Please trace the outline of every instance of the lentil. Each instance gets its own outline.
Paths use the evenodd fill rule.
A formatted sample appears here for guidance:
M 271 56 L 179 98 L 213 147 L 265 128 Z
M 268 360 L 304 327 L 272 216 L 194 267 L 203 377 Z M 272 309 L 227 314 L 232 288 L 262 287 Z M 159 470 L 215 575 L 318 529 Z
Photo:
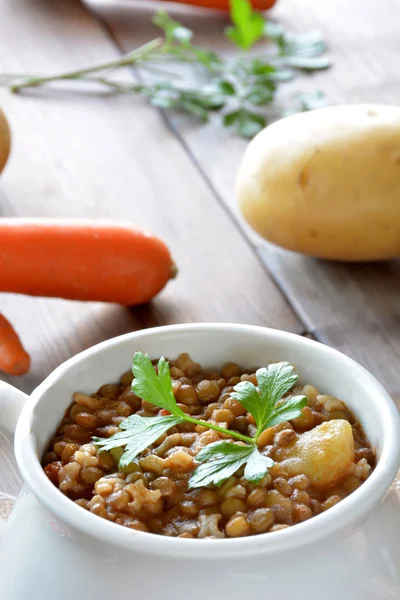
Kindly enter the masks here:
M 186 384 L 182 384 L 176 394 L 176 398 L 177 402 L 187 405 L 194 405 L 198 404 L 198 399 L 197 394 L 195 388 L 191 385 Z
M 225 528 L 226 535 L 229 537 L 243 537 L 249 535 L 251 532 L 250 526 L 244 514 L 238 514 L 230 519 L 226 525 Z
M 218 385 L 215 381 L 209 380 L 201 380 L 197 385 L 196 389 L 198 397 L 202 402 L 209 402 L 218 399 L 220 395 L 221 391 Z
M 274 513 L 271 509 L 267 508 L 260 508 L 251 513 L 248 519 L 252 533 L 263 533 L 267 531 L 274 523 L 275 517 Z
M 229 437 L 229 429 L 225 435 L 201 426 L 183 423 L 162 436 L 133 463 L 119 470 L 117 465 L 123 450 L 116 448 L 109 452 L 101 452 L 89 441 L 93 435 L 108 437 L 119 431 L 118 424 L 132 413 L 147 416 L 159 414 L 159 409 L 135 395 L 130 388 L 132 373 L 128 371 L 120 377 L 120 383 L 105 384 L 93 395 L 77 392 L 43 458 L 44 470 L 50 481 L 81 508 L 115 523 L 138 531 L 184 538 L 230 538 L 280 531 L 330 509 L 360 486 L 375 466 L 375 452 L 370 446 L 360 425 L 341 400 L 319 392 L 313 385 L 297 387 L 288 394 L 304 394 L 309 400 L 300 417 L 265 430 L 258 439 L 258 446 L 264 455 L 271 456 L 276 462 L 257 485 L 245 479 L 243 468 L 217 488 L 188 489 L 188 479 L 196 466 L 195 455 L 207 445 Z M 226 429 L 230 428 L 251 436 L 255 431 L 255 421 L 240 402 L 230 397 L 234 387 L 240 380 L 257 384 L 255 373 L 244 369 L 234 363 L 228 363 L 219 371 L 202 372 L 200 366 L 184 353 L 171 363 L 172 388 L 177 402 L 183 410 L 199 419 L 211 421 Z M 280 454 L 300 435 L 326 420 L 344 418 L 352 424 L 355 453 L 353 468 L 334 489 L 314 489 L 309 477 L 303 473 L 290 477 L 279 461 Z

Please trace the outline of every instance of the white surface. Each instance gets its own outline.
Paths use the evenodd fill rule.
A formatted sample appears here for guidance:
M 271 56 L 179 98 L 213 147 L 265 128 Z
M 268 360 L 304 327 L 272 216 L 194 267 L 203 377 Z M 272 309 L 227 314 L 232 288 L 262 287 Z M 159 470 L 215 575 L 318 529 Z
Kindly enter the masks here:
M 228 14 L 224 11 L 186 5 L 180 3 L 150 0 L 84 0 L 84 3 L 88 5 L 91 9 L 104 14 L 121 14 L 126 17 L 134 19 L 138 12 L 147 14 L 151 17 L 159 10 L 168 12 L 171 16 L 178 17 L 183 15 L 188 16 L 221 18 L 226 19 Z
M 149 10 L 153 11 L 162 10 L 169 10 L 172 8 L 176 9 L 180 6 L 181 10 L 185 10 L 185 6 L 178 5 L 172 1 L 171 2 L 167 2 L 156 0 L 89 0 L 85 0 L 85 3 L 88 4 L 101 5 L 113 7 L 123 6 L 131 9 L 133 13 L 138 10 Z
M 398 414 L 391 400 L 376 380 L 355 362 L 334 350 L 293 334 L 249 326 L 219 324 L 166 327 L 139 332 L 108 341 L 73 358 L 59 368 L 35 391 L 23 410 L 16 433 L 16 452 L 18 463 L 27 486 L 6 527 L 0 560 L 0 587 L 2 600 L 70 600 L 72 591 L 79 589 L 79 599 L 92 600 L 132 590 L 136 596 L 150 600 L 187 600 L 202 600 L 207 596 L 213 600 L 242 600 L 244 589 L 247 595 L 265 593 L 289 599 L 303 589 L 306 600 L 387 600 L 400 597 L 400 546 L 397 539 L 400 522 L 399 500 L 394 493 L 384 498 L 400 464 L 400 431 Z M 172 357 L 185 350 L 205 366 L 217 366 L 229 359 L 250 367 L 285 359 L 295 364 L 303 379 L 344 400 L 357 415 L 380 456 L 378 466 L 367 482 L 336 507 L 307 522 L 281 532 L 234 540 L 185 540 L 135 532 L 103 520 L 83 510 L 64 497 L 46 478 L 37 459 L 76 390 L 91 392 L 102 384 L 115 380 L 129 365 L 136 350 L 148 352 L 153 357 L 163 355 Z M 12 388 L 0 388 L 0 405 L 14 394 Z

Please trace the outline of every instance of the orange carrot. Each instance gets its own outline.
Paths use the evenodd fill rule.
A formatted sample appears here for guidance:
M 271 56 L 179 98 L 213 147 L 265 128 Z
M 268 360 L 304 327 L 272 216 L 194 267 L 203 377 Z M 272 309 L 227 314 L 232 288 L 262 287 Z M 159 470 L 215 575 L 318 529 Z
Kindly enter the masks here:
M 11 134 L 9 126 L 6 118 L 4 114 L 0 108 L 0 173 L 1 173 L 7 161 L 10 152 L 11 140 Z
M 30 367 L 30 358 L 24 349 L 17 334 L 8 320 L 4 316 L 0 314 L 0 370 L 7 374 L 16 375 L 22 375 L 28 372 Z
M 175 274 L 176 269 L 167 246 L 156 237 L 125 224 L 105 221 L 73 221 L 0 218 L 0 291 L 78 300 L 113 302 L 125 305 L 132 305 L 147 302 L 157 294 Z
M 230 10 L 230 4 L 229 0 L 171 0 L 174 2 L 200 7 L 222 10 L 226 11 Z M 266 10 L 272 7 L 276 2 L 276 0 L 251 0 L 252 7 L 259 10 Z

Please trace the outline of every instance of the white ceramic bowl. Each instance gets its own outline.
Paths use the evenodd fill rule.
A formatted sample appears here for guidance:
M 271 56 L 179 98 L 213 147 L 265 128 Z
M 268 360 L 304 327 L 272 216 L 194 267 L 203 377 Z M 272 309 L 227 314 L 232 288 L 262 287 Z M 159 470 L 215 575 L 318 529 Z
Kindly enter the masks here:
M 23 394 L 5 384 L 0 387 L 0 423 L 11 431 L 24 404 L 15 434 L 15 449 L 18 465 L 25 483 L 24 490 L 5 529 L 0 552 L 0 599 L 5 600 L 68 600 L 73 596 L 78 599 L 93 600 L 130 594 L 149 600 L 221 599 L 243 600 L 243 595 L 263 594 L 280 599 L 299 597 L 309 600 L 379 600 L 400 597 L 400 547 L 396 530 L 400 523 L 400 510 L 397 496 L 387 493 L 400 465 L 400 429 L 398 412 L 387 393 L 372 375 L 354 361 L 337 351 L 302 337 L 280 331 L 243 325 L 219 324 L 196 324 L 157 328 L 130 334 L 104 342 L 72 358 L 55 370 L 33 393 L 27 401 Z M 376 469 L 362 486 L 331 510 L 284 531 L 239 539 L 197 540 L 171 538 L 133 531 L 102 519 L 80 508 L 63 495 L 49 482 L 40 465 L 39 458 L 76 390 L 91 393 L 103 384 L 117 380 L 121 373 L 129 368 L 133 354 L 137 350 L 149 353 L 152 358 L 160 356 L 174 357 L 185 351 L 205 367 L 217 366 L 231 360 L 245 366 L 259 366 L 285 359 L 296 366 L 302 380 L 345 401 L 361 422 L 379 457 Z

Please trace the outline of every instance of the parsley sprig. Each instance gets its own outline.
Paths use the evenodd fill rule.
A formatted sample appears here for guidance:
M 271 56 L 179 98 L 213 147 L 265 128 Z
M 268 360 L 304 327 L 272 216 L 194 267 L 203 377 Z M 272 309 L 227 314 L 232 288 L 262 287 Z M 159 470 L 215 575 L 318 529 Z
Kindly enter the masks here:
M 225 30 L 225 35 L 240 48 L 246 50 L 252 47 L 264 34 L 265 22 L 263 15 L 259 12 L 253 9 L 251 3 L 246 0 L 236 0 L 231 3 L 231 18 L 233 25 Z
M 213 113 L 219 114 L 223 125 L 234 130 L 237 135 L 251 138 L 276 117 L 326 104 L 323 94 L 297 94 L 293 107 L 280 109 L 275 103 L 277 88 L 280 83 L 294 78 L 299 71 L 307 72 L 328 68 L 331 63 L 325 55 L 326 45 L 319 32 L 297 35 L 287 31 L 280 25 L 266 20 L 262 13 L 253 9 L 250 0 L 231 0 L 231 15 L 232 25 L 225 30 L 225 36 L 240 49 L 234 57 L 227 57 L 194 44 L 192 31 L 173 19 L 164 11 L 157 12 L 152 22 L 161 29 L 164 37 L 155 39 L 125 55 L 114 60 L 84 68 L 51 75 L 30 76 L 13 74 L 0 76 L 0 80 L 8 85 L 12 92 L 59 82 L 67 83 L 73 81 L 85 84 L 83 91 L 90 85 L 98 85 L 112 93 L 139 94 L 148 98 L 152 105 L 164 109 L 184 112 L 201 121 L 207 121 Z M 203 72 L 196 85 L 190 84 L 173 68 L 184 64 L 196 67 Z M 117 70 L 134 66 L 138 67 L 145 80 L 140 83 L 133 83 L 114 76 Z M 259 57 L 247 52 L 260 40 L 269 40 L 269 45 Z
M 201 487 L 213 484 L 218 486 L 244 465 L 244 477 L 253 482 L 259 482 L 273 464 L 273 460 L 259 452 L 257 445 L 259 437 L 265 429 L 299 416 L 308 399 L 303 395 L 281 398 L 291 389 L 298 378 L 292 366 L 286 362 L 271 364 L 266 368 L 257 369 L 256 375 L 258 386 L 248 381 L 241 382 L 234 387 L 233 398 L 239 401 L 254 418 L 256 425 L 256 432 L 253 438 L 232 430 L 228 430 L 213 423 L 192 417 L 183 412 L 176 402 L 172 389 L 169 364 L 162 356 L 159 360 L 156 371 L 148 355 L 138 352 L 134 356 L 132 369 L 134 376 L 132 383 L 132 391 L 142 399 L 171 413 L 165 416 L 143 417 L 135 414 L 121 422 L 119 432 L 108 438 L 93 437 L 94 442 L 103 452 L 118 448 L 125 448 L 119 462 L 119 467 L 123 468 L 134 461 L 141 453 L 172 428 L 186 422 L 212 429 L 237 441 L 232 442 L 225 439 L 208 445 L 197 454 L 196 459 L 200 464 L 193 473 L 189 481 L 189 488 Z

